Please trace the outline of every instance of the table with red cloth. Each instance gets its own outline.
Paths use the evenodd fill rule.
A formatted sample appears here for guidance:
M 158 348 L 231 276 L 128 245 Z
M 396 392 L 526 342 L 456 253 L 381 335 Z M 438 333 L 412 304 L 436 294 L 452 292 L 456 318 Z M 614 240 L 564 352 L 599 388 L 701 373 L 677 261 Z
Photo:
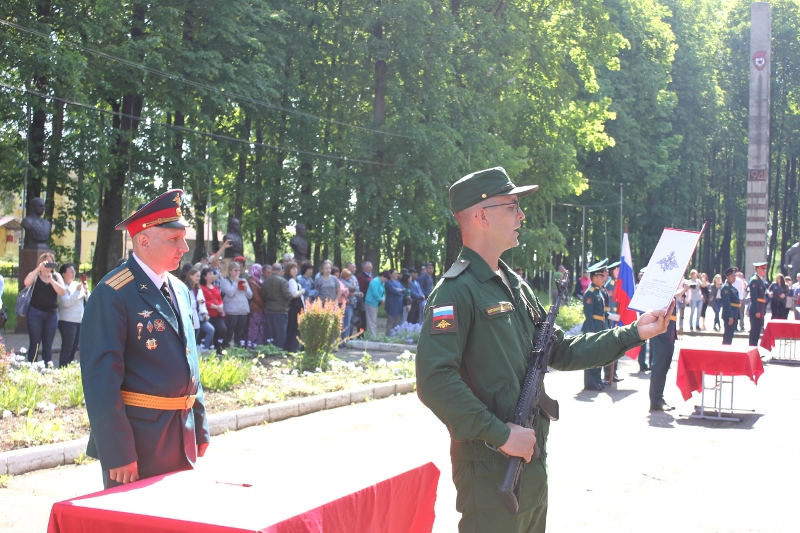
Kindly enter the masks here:
M 685 400 L 690 399 L 694 391 L 701 392 L 703 388 L 703 373 L 728 376 L 747 375 L 755 384 L 764 371 L 757 347 L 747 347 L 739 348 L 728 345 L 710 349 L 685 347 L 680 349 L 679 355 L 677 377 L 677 384 Z
M 431 532 L 434 520 L 434 508 L 439 471 L 431 462 L 313 508 L 307 509 L 308 502 L 314 502 L 315 486 L 336 484 L 334 480 L 315 478 L 302 480 L 305 490 L 297 490 L 297 480 L 281 485 L 281 479 L 252 480 L 248 482 L 225 479 L 196 470 L 177 472 L 150 478 L 112 489 L 55 503 L 51 511 L 48 533 L 91 532 L 139 533 L 156 532 L 186 532 L 232 533 L 253 532 L 286 533 L 323 532 L 330 533 L 383 532 L 390 533 Z M 283 489 L 283 497 L 276 496 Z
M 800 338 L 800 322 L 796 321 L 780 319 L 774 319 L 767 322 L 764 332 L 762 336 L 760 346 L 771 352 L 775 346 L 778 339 L 791 339 L 793 342 Z M 792 345 L 789 359 L 794 359 L 795 352 Z

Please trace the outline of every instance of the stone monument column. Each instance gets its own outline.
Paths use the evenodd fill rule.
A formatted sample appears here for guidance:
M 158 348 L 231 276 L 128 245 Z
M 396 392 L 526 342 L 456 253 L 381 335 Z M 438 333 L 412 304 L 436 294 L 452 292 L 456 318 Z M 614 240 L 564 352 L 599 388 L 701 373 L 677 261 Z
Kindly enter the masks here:
M 751 3 L 750 64 L 749 106 L 748 166 L 747 187 L 747 209 L 745 263 L 742 267 L 747 279 L 754 273 L 753 262 L 767 261 L 767 235 L 770 147 L 769 125 L 770 121 L 771 24 L 771 15 L 770 4 L 765 2 Z

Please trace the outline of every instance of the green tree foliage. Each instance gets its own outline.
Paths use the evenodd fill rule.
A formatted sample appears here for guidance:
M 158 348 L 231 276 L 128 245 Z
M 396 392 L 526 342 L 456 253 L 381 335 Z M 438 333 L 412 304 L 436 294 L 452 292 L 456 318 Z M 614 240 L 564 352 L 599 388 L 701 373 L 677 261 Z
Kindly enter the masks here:
M 460 176 L 490 166 L 504 165 L 517 184 L 539 183 L 539 191 L 526 199 L 520 247 L 505 256 L 539 282 L 559 262 L 578 270 L 586 260 L 619 254 L 620 228 L 627 222 L 636 266 L 647 259 L 664 226 L 698 228 L 709 223 L 693 265 L 713 273 L 744 258 L 746 194 L 747 90 L 750 3 L 739 0 L 314 0 L 193 0 L 84 2 L 12 0 L 0 5 L 0 117 L 0 191 L 46 197 L 56 233 L 98 223 L 92 274 L 97 279 L 113 267 L 131 245 L 113 227 L 144 200 L 172 186 L 186 189 L 192 210 L 185 210 L 199 236 L 224 231 L 229 217 L 239 218 L 258 262 L 273 262 L 288 250 L 289 226 L 306 223 L 315 263 L 370 260 L 382 266 L 414 266 L 433 259 L 446 269 L 460 247 L 460 236 L 449 209 L 448 186 Z M 771 248 L 781 251 L 797 239 L 797 176 L 799 113 L 798 0 L 773 1 Z M 59 208 L 53 200 L 58 193 L 66 200 Z M 91 244 L 77 241 L 75 253 Z

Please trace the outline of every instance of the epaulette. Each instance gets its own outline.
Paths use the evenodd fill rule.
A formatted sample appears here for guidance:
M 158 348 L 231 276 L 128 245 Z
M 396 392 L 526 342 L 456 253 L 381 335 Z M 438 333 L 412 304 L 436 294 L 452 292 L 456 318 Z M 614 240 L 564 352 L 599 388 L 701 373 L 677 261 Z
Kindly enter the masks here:
M 586 290 L 589 292 L 594 292 L 595 290 L 595 286 L 593 285 L 588 289 Z
M 442 276 L 442 278 L 451 279 L 455 278 L 463 272 L 469 265 L 471 261 L 464 259 L 458 259 Z
M 126 267 L 105 281 L 105 283 L 116 290 L 118 290 L 134 280 L 134 277 L 130 270 Z

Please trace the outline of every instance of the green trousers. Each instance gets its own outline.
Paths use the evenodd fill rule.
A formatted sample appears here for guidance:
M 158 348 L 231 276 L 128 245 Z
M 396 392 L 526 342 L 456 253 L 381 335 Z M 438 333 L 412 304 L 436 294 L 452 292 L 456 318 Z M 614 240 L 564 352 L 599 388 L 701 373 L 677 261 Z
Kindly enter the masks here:
M 524 466 L 522 477 L 519 514 L 513 515 L 508 513 L 498 496 L 498 489 L 506 471 L 508 460 L 504 458 L 490 461 L 465 459 L 452 457 L 453 473 L 453 480 L 457 490 L 456 508 L 462 515 L 459 525 L 459 533 L 544 533 L 546 525 L 547 503 L 548 498 L 546 465 L 543 456 Z

